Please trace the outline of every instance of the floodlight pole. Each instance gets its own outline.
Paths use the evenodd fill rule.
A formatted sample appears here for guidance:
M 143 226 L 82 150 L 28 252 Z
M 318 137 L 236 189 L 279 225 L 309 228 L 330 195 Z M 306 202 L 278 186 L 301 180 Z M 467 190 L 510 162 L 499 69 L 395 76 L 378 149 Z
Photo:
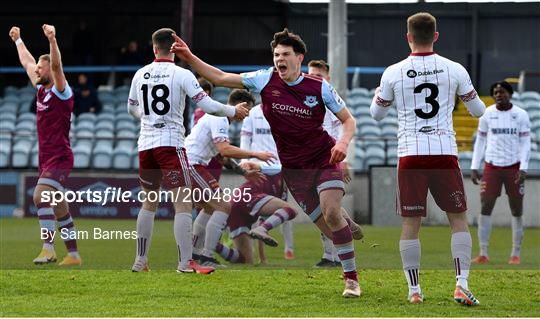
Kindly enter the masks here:
M 331 0 L 329 4 L 328 19 L 328 62 L 330 66 L 330 75 L 332 84 L 342 98 L 346 99 L 347 83 L 347 66 L 348 62 L 347 55 L 348 49 L 347 40 L 347 6 L 345 0 Z

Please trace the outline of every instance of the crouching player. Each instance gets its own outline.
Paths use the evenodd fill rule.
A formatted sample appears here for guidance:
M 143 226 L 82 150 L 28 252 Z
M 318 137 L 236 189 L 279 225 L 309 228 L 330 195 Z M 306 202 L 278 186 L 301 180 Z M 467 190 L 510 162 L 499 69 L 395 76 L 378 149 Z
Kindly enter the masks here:
M 266 244 L 273 247 L 277 246 L 278 242 L 267 233 L 282 224 L 295 218 L 297 213 L 285 200 L 287 197 L 287 192 L 283 182 L 279 167 L 271 166 L 251 161 L 241 163 L 242 169 L 247 172 L 254 171 L 261 171 L 267 178 L 263 181 L 247 181 L 239 187 L 242 194 L 249 194 L 249 196 L 243 196 L 239 201 L 233 201 L 231 212 L 228 222 L 228 226 L 230 230 L 230 236 L 233 240 L 235 248 L 230 248 L 219 243 L 216 248 L 216 252 L 226 260 L 232 263 L 243 263 L 252 264 L 254 261 L 253 255 L 252 238 L 260 240 Z M 265 221 L 252 229 L 252 225 L 258 222 L 259 217 L 267 217 Z

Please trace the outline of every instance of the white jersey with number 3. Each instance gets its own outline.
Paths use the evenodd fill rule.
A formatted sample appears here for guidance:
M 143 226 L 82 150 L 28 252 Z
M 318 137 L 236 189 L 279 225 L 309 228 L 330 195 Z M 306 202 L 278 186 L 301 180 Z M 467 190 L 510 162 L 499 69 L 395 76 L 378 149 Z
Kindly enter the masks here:
M 185 105 L 186 95 L 196 102 L 206 96 L 192 72 L 175 65 L 171 60 L 158 59 L 138 70 L 133 78 L 129 95 L 129 104 L 140 107 L 143 111 L 140 134 L 138 141 L 138 151 L 164 146 L 184 147 L 185 128 L 183 124 L 183 116 Z
M 466 102 L 476 97 L 476 93 L 467 72 L 464 67 L 457 63 L 434 53 L 423 53 L 421 54 L 412 54 L 406 59 L 387 68 L 382 75 L 380 86 L 381 90 L 377 97 L 379 104 L 389 104 L 393 101 L 397 109 L 399 126 L 398 133 L 398 157 L 414 155 L 457 155 L 457 148 L 452 119 L 452 111 L 454 110 L 456 94 Z

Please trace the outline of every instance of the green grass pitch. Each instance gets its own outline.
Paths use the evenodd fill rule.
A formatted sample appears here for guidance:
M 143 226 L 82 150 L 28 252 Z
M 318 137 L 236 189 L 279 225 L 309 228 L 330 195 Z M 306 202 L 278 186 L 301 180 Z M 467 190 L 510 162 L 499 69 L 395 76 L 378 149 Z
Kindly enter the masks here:
M 469 308 L 455 304 L 453 300 L 454 274 L 450 252 L 450 231 L 444 227 L 424 227 L 421 232 L 422 254 L 421 284 L 426 297 L 423 305 L 409 305 L 406 299 L 407 289 L 398 249 L 399 227 L 365 227 L 366 240 L 356 243 L 360 279 L 363 295 L 358 299 L 345 299 L 341 297 L 343 286 L 340 269 L 324 270 L 312 268 L 321 257 L 321 245 L 318 233 L 312 225 L 294 225 L 296 259 L 291 261 L 283 260 L 282 248 L 267 248 L 269 266 L 244 266 L 232 265 L 209 276 L 176 273 L 176 252 L 172 230 L 172 221 L 156 221 L 150 256 L 151 271 L 147 273 L 131 273 L 130 268 L 134 258 L 135 244 L 134 240 L 79 240 L 79 246 L 84 262 L 82 267 L 62 270 L 58 265 L 35 266 L 31 262 L 40 249 L 37 219 L 0 219 L 0 315 L 4 317 L 34 316 L 61 317 L 131 316 L 138 317 L 253 317 L 377 317 L 381 316 L 396 317 L 418 316 L 427 317 L 540 317 L 540 229 L 526 229 L 522 253 L 522 266 L 507 266 L 511 243 L 511 230 L 504 228 L 494 228 L 490 247 L 491 265 L 473 266 L 469 285 L 481 303 L 481 307 Z M 135 220 L 101 220 L 77 219 L 77 229 L 92 231 L 94 226 L 107 230 L 135 230 Z M 57 239 L 56 244 L 58 257 L 62 258 L 66 252 L 63 244 Z M 477 253 L 476 232 L 472 229 L 474 250 L 473 255 Z M 275 230 L 273 235 L 282 242 L 282 236 Z

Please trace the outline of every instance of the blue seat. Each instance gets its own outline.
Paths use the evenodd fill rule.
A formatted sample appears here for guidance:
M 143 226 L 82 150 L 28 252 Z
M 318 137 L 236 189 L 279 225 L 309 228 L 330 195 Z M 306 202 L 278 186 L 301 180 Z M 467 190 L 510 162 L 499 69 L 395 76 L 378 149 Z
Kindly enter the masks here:
M 11 136 L 8 135 L 5 139 L 1 134 L 0 136 L 0 167 L 4 168 L 9 166 L 10 162 L 11 152 Z
M 77 129 L 75 135 L 77 139 L 81 139 L 92 140 L 94 137 L 94 132 L 93 128 L 87 129 L 89 128 L 80 128 L 82 129 Z
M 123 129 L 116 132 L 116 138 L 127 139 L 135 140 L 137 137 L 136 133 L 132 130 L 128 129 Z
M 112 140 L 110 144 L 109 144 L 104 141 L 98 141 L 95 146 L 93 150 L 92 161 L 92 167 L 99 169 L 107 169 L 111 167 L 112 161 Z
M 77 121 L 77 123 L 75 126 L 75 132 L 78 132 L 83 130 L 88 131 L 94 131 L 95 127 L 95 126 L 94 122 L 90 121 L 86 121 L 85 120 L 81 121 Z
M 99 91 L 98 94 L 98 98 L 103 104 L 110 103 L 115 103 L 115 98 L 112 92 L 104 91 Z
M 113 113 L 107 112 L 103 112 L 103 109 L 102 111 L 99 115 L 98 114 L 96 119 L 99 125 L 100 122 L 110 122 L 114 123 L 115 119 L 115 117 Z
M 94 123 L 94 121 L 95 123 L 97 118 L 96 114 L 92 113 L 81 113 L 77 118 L 77 122 L 86 122 L 86 121 Z
M 13 121 L 7 121 L 3 119 L 1 120 L 0 121 L 0 131 L 10 132 L 14 132 L 16 127 Z
M 16 168 L 24 168 L 29 166 L 29 157 L 33 144 L 32 140 L 20 140 L 13 146 L 12 153 L 12 166 Z
M 94 135 L 96 139 L 102 139 L 111 140 L 114 138 L 114 134 L 113 131 L 109 130 L 96 130 Z
M 95 127 L 95 131 L 108 131 L 113 132 L 114 130 L 114 123 L 113 121 L 109 121 L 101 120 L 103 121 L 98 121 Z
M 471 167 L 472 157 L 472 152 L 468 151 L 466 152 L 459 152 L 458 155 L 458 159 L 460 167 L 462 171 L 469 171 Z
M 384 164 L 385 157 L 385 153 L 383 149 L 377 148 L 366 148 L 366 152 L 364 160 L 364 167 L 368 170 L 370 166 L 375 165 L 380 165 Z
M 92 142 L 87 140 L 81 140 L 83 141 L 78 141 L 74 148 L 73 147 L 74 159 L 74 167 L 77 168 L 88 168 L 90 165 L 91 154 L 92 148 Z
M 130 169 L 132 163 L 131 159 L 133 146 L 132 145 L 122 144 L 118 144 L 116 148 L 113 151 L 113 155 L 112 153 L 113 159 L 113 165 L 112 163 L 113 168 L 118 169 Z
M 135 122 L 134 124 L 132 120 L 117 120 L 116 125 L 116 131 L 118 132 L 124 130 L 129 130 L 133 132 L 137 131 L 136 130 L 136 127 Z
M 36 120 L 36 115 L 32 113 L 28 112 L 27 112 L 20 114 L 18 117 L 17 122 L 29 121 L 34 123 Z
M 359 129 L 359 136 L 362 137 L 377 137 L 381 136 L 381 130 L 379 127 L 375 126 L 361 126 Z
M 36 168 L 39 166 L 39 146 L 37 140 L 32 148 L 32 149 L 30 157 L 31 167 Z

